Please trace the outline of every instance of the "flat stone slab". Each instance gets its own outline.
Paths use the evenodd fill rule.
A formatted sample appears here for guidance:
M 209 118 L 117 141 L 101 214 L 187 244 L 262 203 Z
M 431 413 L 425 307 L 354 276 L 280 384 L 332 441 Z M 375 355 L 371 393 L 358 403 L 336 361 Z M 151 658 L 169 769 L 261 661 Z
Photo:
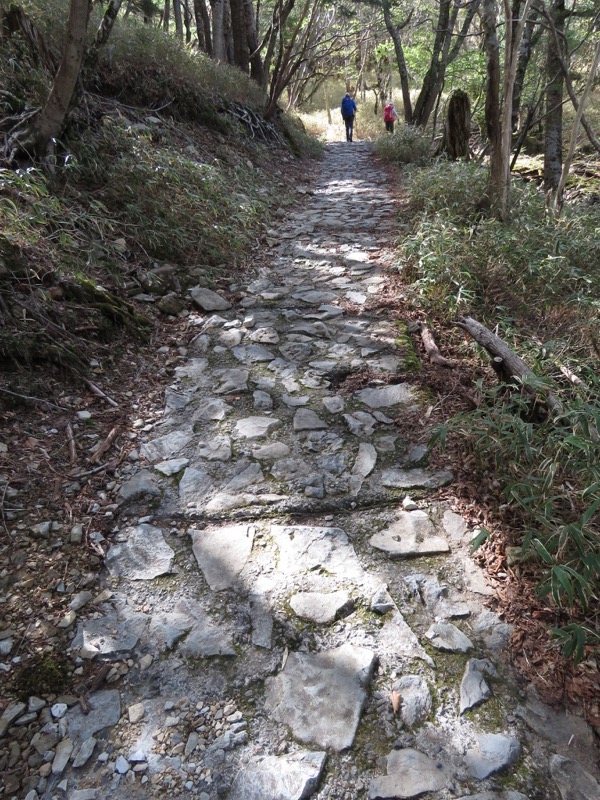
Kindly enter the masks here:
M 231 441 L 228 435 L 218 435 L 213 438 L 199 443 L 196 451 L 196 455 L 201 458 L 211 461 L 228 461 L 232 454 Z
M 169 459 L 179 453 L 186 445 L 190 443 L 193 437 L 193 433 L 191 429 L 178 430 L 157 438 L 149 442 L 143 443 L 140 448 L 140 453 L 143 458 L 150 463 L 153 463 Z
M 416 488 L 438 488 L 447 485 L 452 482 L 454 477 L 452 472 L 446 470 L 430 471 L 423 469 L 418 468 L 414 469 L 394 469 L 384 470 L 381 477 L 381 484 L 386 487 L 407 489 Z
M 397 656 L 421 659 L 434 668 L 434 662 L 420 644 L 418 639 L 398 609 L 395 604 L 392 613 L 376 636 L 380 649 Z
M 155 484 L 153 473 L 149 470 L 142 470 L 121 485 L 118 493 L 119 503 L 126 503 L 145 496 L 160 496 L 162 493 L 161 489 Z
M 378 409 L 397 405 L 414 406 L 417 404 L 415 387 L 405 383 L 399 384 L 392 384 L 379 388 L 366 388 L 354 393 L 354 397 L 367 406 L 372 409 Z
M 354 550 L 345 532 L 338 528 L 333 528 L 306 526 L 275 526 L 270 529 L 279 550 L 280 557 L 277 566 L 278 571 L 289 577 L 305 575 L 310 575 L 316 580 L 321 572 L 326 572 L 324 583 L 331 586 L 331 576 L 338 579 L 359 580 L 363 578 L 364 574 Z
M 367 648 L 345 644 L 336 649 L 315 654 L 291 652 L 282 671 L 277 676 L 266 679 L 265 706 L 276 720 L 289 726 L 297 740 L 304 742 L 315 742 L 324 748 L 330 747 L 338 752 L 352 746 L 366 696 L 366 689 L 370 681 L 376 660 L 375 653 Z
M 154 469 L 161 473 L 163 475 L 167 477 L 175 475 L 185 469 L 189 464 L 189 459 L 185 458 L 180 458 L 178 459 L 173 459 L 160 462 L 154 465 Z
M 238 438 L 244 438 L 252 441 L 267 436 L 269 432 L 275 428 L 280 424 L 280 420 L 272 417 L 256 416 L 252 416 L 238 420 L 235 426 L 234 435 Z
M 442 763 L 410 748 L 400 750 L 394 750 L 389 753 L 386 760 L 387 775 L 374 778 L 371 782 L 369 789 L 369 800 L 392 800 L 396 798 L 412 798 L 428 792 L 438 791 L 448 786 L 451 776 Z
M 101 690 L 91 694 L 88 699 L 89 713 L 84 714 L 78 705 L 71 709 L 66 716 L 68 734 L 75 746 L 80 746 L 96 733 L 106 728 L 111 727 L 117 724 L 121 715 L 121 707 L 120 692 L 116 690 Z
M 400 711 L 400 715 L 404 723 L 409 727 L 413 727 L 426 719 L 430 712 L 432 707 L 432 699 L 430 691 L 426 681 L 421 676 L 415 675 L 404 675 L 394 683 L 393 690 L 399 693 L 401 702 Z
M 480 734 L 478 738 L 478 748 L 468 749 L 465 758 L 465 763 L 470 774 L 478 780 L 482 780 L 514 764 L 521 754 L 521 746 L 517 738 L 504 734 Z
M 226 310 L 232 308 L 231 303 L 220 295 L 206 288 L 197 286 L 189 290 L 190 295 L 195 304 L 205 311 L 217 311 Z
M 553 744 L 558 754 L 566 756 L 576 756 L 592 763 L 597 760 L 598 753 L 592 730 L 584 720 L 563 710 L 556 711 L 549 706 L 541 702 L 534 692 L 529 692 L 526 703 L 517 707 L 516 713 L 533 731 Z
M 218 394 L 226 394 L 247 391 L 249 374 L 248 370 L 237 368 L 216 371 L 215 376 L 219 381 L 219 386 L 213 390 Z
M 309 409 L 299 408 L 294 415 L 293 424 L 293 428 L 295 431 L 316 430 L 326 429 L 329 427 L 327 423 L 321 419 L 319 417 L 315 412 Z
M 232 352 L 236 359 L 245 364 L 249 364 L 272 361 L 276 358 L 275 354 L 267 348 L 260 344 L 253 344 L 249 345 L 244 345 L 233 347 Z
M 554 781 L 559 789 L 562 800 L 598 800 L 600 796 L 600 783 L 576 761 L 559 755 L 554 755 L 549 759 L 550 772 Z
M 127 535 L 127 540 L 122 543 L 112 544 L 105 558 L 105 565 L 111 577 L 118 577 L 130 580 L 151 580 L 161 575 L 171 572 L 174 555 L 174 551 L 166 542 L 160 529 L 144 523 L 140 525 L 122 530 L 121 534 Z
M 212 590 L 217 591 L 231 587 L 244 567 L 249 557 L 252 548 L 254 536 L 254 526 L 242 524 L 219 528 L 210 528 L 202 530 L 191 529 L 193 553 L 207 582 Z
M 305 292 L 297 293 L 292 295 L 293 298 L 312 305 L 318 305 L 325 304 L 336 301 L 338 297 L 337 293 L 330 291 L 309 290 Z
M 203 470 L 192 467 L 187 467 L 180 480 L 178 489 L 180 502 L 184 507 L 190 504 L 199 505 L 203 505 L 206 500 L 207 494 L 212 487 L 212 480 L 208 474 Z
M 238 772 L 228 795 L 228 800 L 304 800 L 312 795 L 317 789 L 326 759 L 326 753 L 302 751 L 291 756 L 268 756 L 260 760 L 254 760 Z
M 460 687 L 460 714 L 480 704 L 491 697 L 491 690 L 485 679 L 484 675 L 493 675 L 497 674 L 493 664 L 487 659 L 469 659 L 466 665 Z
M 433 646 L 442 651 L 451 652 L 458 652 L 465 653 L 472 649 L 473 645 L 470 639 L 451 623 L 444 621 L 440 621 L 431 626 L 425 635 L 430 639 Z
M 386 529 L 375 534 L 369 540 L 372 546 L 387 553 L 392 557 L 403 557 L 417 555 L 423 555 L 448 552 L 450 548 L 444 537 L 436 535 L 434 527 L 429 517 L 425 512 L 417 510 L 412 512 L 400 511 L 396 522 Z
M 314 592 L 305 592 L 294 595 L 290 598 L 290 605 L 299 618 L 308 620 L 318 624 L 326 624 L 332 622 L 344 610 L 349 610 L 352 606 L 350 594 L 346 591 L 342 590 L 328 593 Z
M 131 652 L 138 642 L 144 631 L 148 622 L 148 617 L 141 613 L 132 613 L 126 620 L 120 620 L 114 612 L 97 619 L 90 618 L 80 623 L 70 649 L 79 651 L 80 656 L 87 659 L 91 659 L 98 655 L 107 656 Z
M 504 791 L 487 791 L 482 793 L 478 793 L 474 795 L 463 796 L 456 800 L 530 800 L 527 796 L 517 791 L 508 790 Z

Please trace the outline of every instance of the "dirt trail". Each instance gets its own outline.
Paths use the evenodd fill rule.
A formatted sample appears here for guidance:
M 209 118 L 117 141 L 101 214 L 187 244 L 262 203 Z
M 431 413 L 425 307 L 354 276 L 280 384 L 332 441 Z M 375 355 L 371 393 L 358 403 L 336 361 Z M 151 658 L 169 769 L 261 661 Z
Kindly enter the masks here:
M 492 590 L 467 550 L 474 531 L 446 504 L 430 499 L 430 490 L 453 483 L 451 472 L 429 468 L 419 431 L 407 439 L 402 417 L 427 413 L 428 395 L 406 382 L 394 382 L 406 357 L 397 326 L 373 310 L 393 260 L 396 202 L 367 143 L 329 144 L 316 185 L 306 189 L 304 206 L 269 232 L 270 266 L 235 288 L 236 305 L 203 288 L 191 291 L 200 312 L 190 315 L 186 359 L 165 391 L 164 417 L 140 439 L 138 458 L 121 473 L 119 526 L 112 534 L 99 587 L 75 597 L 71 653 L 81 671 L 91 661 L 111 664 L 107 686 L 89 694 L 87 715 L 70 697 L 58 706 L 9 707 L 0 723 L 2 749 L 20 724 L 31 726 L 33 764 L 27 800 L 66 796 L 75 800 L 163 796 L 259 800 L 388 798 L 426 796 L 441 800 L 469 796 L 487 800 L 599 800 L 597 752 L 591 730 L 580 718 L 552 711 L 514 677 L 505 654 L 511 628 L 484 606 Z

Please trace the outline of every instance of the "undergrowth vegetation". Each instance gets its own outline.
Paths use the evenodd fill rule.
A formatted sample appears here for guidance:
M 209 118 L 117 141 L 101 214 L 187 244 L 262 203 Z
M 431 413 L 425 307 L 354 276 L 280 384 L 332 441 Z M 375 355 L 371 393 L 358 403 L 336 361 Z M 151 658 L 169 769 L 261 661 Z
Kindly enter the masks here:
M 527 393 L 522 386 L 477 386 L 481 402 L 476 411 L 462 414 L 437 429 L 431 442 L 444 444 L 447 436 L 459 438 L 462 448 L 473 454 L 478 472 L 493 474 L 503 487 L 496 506 L 505 520 L 510 510 L 510 527 L 520 547 L 519 558 L 536 562 L 540 593 L 561 608 L 569 609 L 576 620 L 554 630 L 566 654 L 581 660 L 586 643 L 600 642 L 600 620 L 594 606 L 600 587 L 600 382 L 597 376 L 600 340 L 600 206 L 583 202 L 567 206 L 559 219 L 547 214 L 543 198 L 531 183 L 514 185 L 511 224 L 505 225 L 481 214 L 478 203 L 485 189 L 486 171 L 474 164 L 439 164 L 408 170 L 406 174 L 410 205 L 403 217 L 401 267 L 414 303 L 424 312 L 448 324 L 463 314 L 473 316 L 495 331 L 534 369 L 530 379 Z M 532 415 L 531 388 L 543 399 L 550 387 L 558 399 L 562 410 L 541 422 Z
M 261 88 L 238 70 L 215 62 L 133 16 L 118 18 L 107 45 L 100 50 L 98 63 L 84 70 L 83 85 L 52 168 L 0 169 L 0 354 L 0 361 L 14 370 L 43 361 L 84 374 L 95 349 L 118 337 L 125 325 L 130 336 L 146 335 L 160 298 L 172 291 L 184 295 L 191 285 L 211 286 L 221 278 L 234 281 L 248 263 L 275 206 L 286 205 L 286 168 L 296 156 L 319 156 L 321 147 L 305 133 L 301 121 L 282 115 L 277 129 L 251 127 L 240 121 L 240 108 L 258 116 L 265 103 Z M 0 37 L 0 118 L 34 109 L 44 102 L 51 84 L 50 76 L 20 35 Z M 30 0 L 24 7 L 53 53 L 60 54 L 66 17 L 66 0 Z M 88 28 L 92 38 L 100 20 L 100 6 Z M 134 299 L 143 296 L 144 306 Z
M 382 136 L 375 141 L 375 149 L 378 154 L 387 160 L 399 164 L 423 164 L 430 160 L 431 146 L 431 139 L 421 128 L 397 122 L 393 134 Z

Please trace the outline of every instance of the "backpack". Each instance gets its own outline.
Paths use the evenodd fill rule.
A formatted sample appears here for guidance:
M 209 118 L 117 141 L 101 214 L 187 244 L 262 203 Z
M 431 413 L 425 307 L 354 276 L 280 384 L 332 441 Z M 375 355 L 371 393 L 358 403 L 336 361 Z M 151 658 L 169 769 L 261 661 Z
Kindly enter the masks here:
M 343 117 L 350 117 L 354 115 L 355 111 L 355 107 L 354 102 L 351 97 L 346 96 L 342 99 L 341 108 L 341 112 Z
M 384 122 L 393 122 L 395 119 L 394 112 L 392 104 L 387 104 L 384 109 Z

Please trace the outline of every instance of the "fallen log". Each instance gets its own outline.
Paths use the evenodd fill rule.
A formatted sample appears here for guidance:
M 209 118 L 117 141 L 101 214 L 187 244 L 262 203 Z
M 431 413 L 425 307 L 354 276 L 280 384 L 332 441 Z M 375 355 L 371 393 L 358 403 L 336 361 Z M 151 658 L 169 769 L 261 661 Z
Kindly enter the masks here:
M 492 359 L 492 366 L 502 380 L 507 381 L 513 378 L 525 379 L 536 375 L 527 364 L 509 348 L 505 342 L 482 324 L 470 317 L 462 317 L 455 324 L 466 332 L 479 344 L 486 349 Z M 562 405 L 551 391 L 544 391 L 543 400 L 551 411 L 556 414 L 562 413 Z M 534 387 L 529 387 L 524 383 L 525 390 L 533 396 L 539 393 Z
M 425 349 L 430 361 L 435 364 L 449 369 L 453 369 L 455 365 L 450 361 L 441 355 L 431 331 L 425 323 L 421 323 L 420 328 L 421 338 Z

